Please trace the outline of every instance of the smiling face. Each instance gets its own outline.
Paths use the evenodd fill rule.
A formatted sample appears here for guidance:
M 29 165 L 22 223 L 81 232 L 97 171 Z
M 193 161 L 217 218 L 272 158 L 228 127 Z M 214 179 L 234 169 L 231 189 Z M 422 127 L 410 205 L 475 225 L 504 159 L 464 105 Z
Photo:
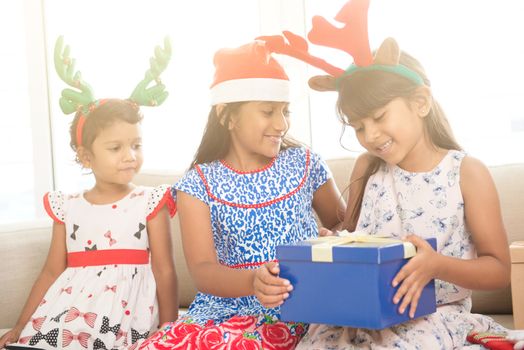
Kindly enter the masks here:
M 235 115 L 232 115 L 228 125 L 231 137 L 231 146 L 227 156 L 234 154 L 238 157 L 246 159 L 258 159 L 264 165 L 268 159 L 276 157 L 280 151 L 284 137 L 289 129 L 289 116 L 288 103 L 280 102 L 274 102 L 254 101 L 242 104 Z
M 139 172 L 143 162 L 141 132 L 139 123 L 133 124 L 118 120 L 100 131 L 94 140 L 89 150 L 84 148 L 79 150 L 79 157 L 84 167 L 91 169 L 96 179 L 97 184 L 118 185 L 126 185 L 131 182 L 135 174 Z
M 397 165 L 405 169 L 410 168 L 415 159 L 418 159 L 419 154 L 424 154 L 431 145 L 426 138 L 424 130 L 423 118 L 419 110 L 414 103 L 410 103 L 402 98 L 395 98 L 383 107 L 375 111 L 371 116 L 352 121 L 348 124 L 353 127 L 359 142 L 367 151 L 388 163 Z

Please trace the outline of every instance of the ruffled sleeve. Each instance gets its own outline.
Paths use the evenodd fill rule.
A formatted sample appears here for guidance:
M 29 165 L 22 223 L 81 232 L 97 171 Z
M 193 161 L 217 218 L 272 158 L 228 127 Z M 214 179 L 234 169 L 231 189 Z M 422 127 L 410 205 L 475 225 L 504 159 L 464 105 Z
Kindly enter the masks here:
M 181 191 L 186 193 L 202 201 L 207 205 L 209 205 L 210 201 L 204 182 L 200 175 L 195 168 L 193 168 L 186 172 L 182 178 L 178 182 L 173 185 L 173 196 L 176 201 L 176 192 Z M 203 175 L 205 178 L 208 171 L 208 166 L 204 164 L 199 166 Z
M 313 191 L 315 191 L 322 185 L 328 181 L 332 176 L 331 172 L 329 168 L 325 162 L 317 153 L 311 152 L 311 172 L 310 174 L 312 182 L 313 187 Z
M 49 192 L 44 195 L 43 199 L 44 207 L 47 213 L 55 222 L 63 224 L 65 220 L 65 208 L 64 210 L 65 203 L 64 199 L 65 194 L 60 191 L 55 191 L 53 192 Z
M 161 209 L 165 206 L 167 206 L 170 217 L 173 217 L 176 213 L 177 209 L 176 207 L 176 203 L 171 193 L 171 187 L 168 185 L 160 185 L 152 189 L 149 193 L 147 207 L 147 221 L 153 219 Z

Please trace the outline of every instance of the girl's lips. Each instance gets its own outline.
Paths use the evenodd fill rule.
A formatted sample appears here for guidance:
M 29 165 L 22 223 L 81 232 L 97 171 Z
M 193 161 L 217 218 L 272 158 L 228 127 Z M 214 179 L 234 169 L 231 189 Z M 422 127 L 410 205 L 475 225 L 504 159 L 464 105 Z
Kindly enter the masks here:
M 380 146 L 376 148 L 377 151 L 381 153 L 385 152 L 391 146 L 393 141 L 391 140 L 388 141 Z
M 278 136 L 267 136 L 270 140 L 271 141 L 274 143 L 281 143 L 282 141 L 282 137 Z

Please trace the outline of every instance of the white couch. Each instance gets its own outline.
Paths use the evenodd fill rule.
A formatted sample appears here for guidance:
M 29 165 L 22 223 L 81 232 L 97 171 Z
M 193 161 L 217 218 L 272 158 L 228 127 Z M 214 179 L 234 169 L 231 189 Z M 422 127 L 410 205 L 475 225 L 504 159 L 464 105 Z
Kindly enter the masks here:
M 44 262 L 49 246 L 51 231 L 51 219 L 42 224 L 17 228 L 6 232 L 0 232 L 0 258 L 2 262 L 0 266 L 0 334 L 14 325 L 29 293 L 32 285 Z M 524 164 L 490 167 L 491 172 L 499 192 L 505 225 L 509 242 L 524 241 Z M 473 292 L 473 311 L 491 315 L 499 322 L 509 328 L 513 328 L 513 313 L 524 314 L 524 310 L 512 310 L 512 299 L 510 287 L 501 290 L 486 292 Z M 196 291 L 186 266 L 180 238 L 178 218 L 176 216 L 172 222 L 175 264 L 177 269 L 181 308 L 187 308 L 194 296 Z M 354 160 L 350 158 L 327 160 L 328 164 L 341 191 L 346 188 Z M 164 183 L 172 184 L 180 178 L 181 174 L 169 173 L 142 173 L 137 176 L 135 183 L 152 186 Z M 524 291 L 514 292 L 514 297 L 524 298 Z M 519 301 L 518 305 L 524 305 Z M 519 316 L 522 320 L 524 316 Z

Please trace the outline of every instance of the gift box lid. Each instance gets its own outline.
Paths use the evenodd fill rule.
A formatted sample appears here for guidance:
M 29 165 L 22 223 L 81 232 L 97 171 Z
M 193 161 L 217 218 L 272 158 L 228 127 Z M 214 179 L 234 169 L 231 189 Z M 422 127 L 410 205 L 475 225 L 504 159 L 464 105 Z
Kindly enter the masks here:
M 362 234 L 344 234 L 340 236 L 327 236 L 305 241 L 299 242 L 292 245 L 283 245 L 277 246 L 277 256 L 279 260 L 291 261 L 326 262 L 367 263 L 372 263 L 379 264 L 390 261 L 409 258 L 416 254 L 416 249 L 412 243 L 403 241 L 398 239 Z M 427 239 L 433 247 L 436 248 L 436 238 Z

